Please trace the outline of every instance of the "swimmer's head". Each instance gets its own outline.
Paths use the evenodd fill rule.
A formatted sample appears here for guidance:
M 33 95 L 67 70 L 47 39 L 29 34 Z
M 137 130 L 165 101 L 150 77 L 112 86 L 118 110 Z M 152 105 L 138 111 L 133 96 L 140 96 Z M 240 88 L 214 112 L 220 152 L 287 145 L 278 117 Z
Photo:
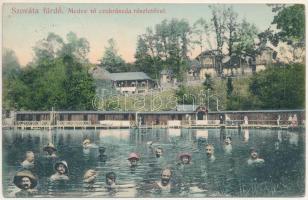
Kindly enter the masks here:
M 258 158 L 258 154 L 256 150 L 257 149 L 251 148 L 250 151 L 250 155 L 251 159 L 257 159 Z
M 172 172 L 171 169 L 167 168 L 163 169 L 162 168 L 161 175 L 161 184 L 164 186 L 168 185 L 170 180 L 172 176 Z
M 111 185 L 115 184 L 116 180 L 116 174 L 114 172 L 110 172 L 106 174 L 106 184 L 110 186 Z
M 33 152 L 31 151 L 27 151 L 26 154 L 26 160 L 29 162 L 33 162 L 35 157 Z
M 232 143 L 232 138 L 230 137 L 226 137 L 226 139 L 224 141 L 225 144 L 228 145 Z
M 161 147 L 157 147 L 155 150 L 155 154 L 157 158 L 161 157 L 163 154 L 163 148 Z
M 207 144 L 205 146 L 206 154 L 209 158 L 210 157 L 214 154 L 214 149 L 215 149 L 213 145 L 211 144 Z

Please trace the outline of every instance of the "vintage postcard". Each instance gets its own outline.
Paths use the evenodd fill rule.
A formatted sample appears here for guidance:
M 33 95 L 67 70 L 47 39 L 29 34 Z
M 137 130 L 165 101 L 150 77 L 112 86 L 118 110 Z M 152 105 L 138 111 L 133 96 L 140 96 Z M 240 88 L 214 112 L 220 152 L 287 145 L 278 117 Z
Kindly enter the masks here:
M 306 4 L 302 1 L 290 3 L 222 3 L 216 4 L 203 2 L 195 3 L 104 3 L 85 3 L 59 2 L 2 2 L 2 83 L 2 198 L 159 198 L 164 197 L 179 198 L 272 197 L 305 198 L 306 109 L 305 105 L 306 41 Z

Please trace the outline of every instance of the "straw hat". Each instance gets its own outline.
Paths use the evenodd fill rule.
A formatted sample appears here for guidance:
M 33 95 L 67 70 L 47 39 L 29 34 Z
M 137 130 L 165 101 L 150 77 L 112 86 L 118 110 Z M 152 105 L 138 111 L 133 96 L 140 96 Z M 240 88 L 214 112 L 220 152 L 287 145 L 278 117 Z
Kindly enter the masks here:
M 190 161 L 192 157 L 191 154 L 187 153 L 181 153 L 180 155 L 179 153 L 179 158 L 182 159 L 182 157 L 188 157 L 189 161 Z
M 90 139 L 86 139 L 83 141 L 83 145 L 90 144 L 91 143 Z
M 139 154 L 135 152 L 133 152 L 129 154 L 128 160 L 134 159 L 139 160 L 140 158 Z
M 37 177 L 34 176 L 31 171 L 27 170 L 23 170 L 18 172 L 17 172 L 14 177 L 13 182 L 18 188 L 22 189 L 21 183 L 21 179 L 24 177 L 28 177 L 30 179 L 31 183 L 30 189 L 34 189 L 32 188 L 36 187 L 37 183 Z
M 63 164 L 65 168 L 65 174 L 68 174 L 69 172 L 69 171 L 68 167 L 67 162 L 62 160 L 63 161 L 59 161 L 55 163 L 54 168 L 57 172 L 57 168 L 59 164 Z
M 97 174 L 97 172 L 95 170 L 91 169 L 89 169 L 89 171 L 88 169 L 84 175 L 84 179 L 87 179 Z
M 48 143 L 47 146 L 46 145 L 43 149 L 43 151 L 47 151 L 52 150 L 53 151 L 57 151 L 57 150 L 53 144 L 52 143 Z

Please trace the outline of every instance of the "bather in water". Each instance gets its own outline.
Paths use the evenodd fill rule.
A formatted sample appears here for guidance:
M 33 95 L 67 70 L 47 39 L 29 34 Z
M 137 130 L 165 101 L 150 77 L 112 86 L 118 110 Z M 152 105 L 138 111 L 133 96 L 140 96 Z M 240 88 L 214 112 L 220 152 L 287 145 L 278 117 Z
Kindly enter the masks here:
M 47 152 L 47 157 L 52 159 L 56 159 L 57 157 L 56 153 L 57 149 L 55 147 L 52 143 L 48 143 L 47 146 L 46 145 L 43 149 L 43 151 Z
M 215 159 L 214 152 L 215 148 L 214 148 L 213 144 L 206 144 L 205 146 L 206 154 L 208 161 L 212 163 L 213 162 L 214 162 L 216 158 Z
M 136 186 L 132 184 L 123 184 L 121 185 L 117 183 L 116 178 L 116 174 L 113 172 L 108 172 L 106 175 L 105 186 L 106 190 L 112 195 L 113 195 L 119 191 L 121 189 L 123 189 L 132 188 Z
M 104 154 L 106 149 L 105 147 L 99 147 L 99 156 L 98 157 L 99 161 L 104 162 L 108 161 L 107 160 L 107 155 Z
M 135 169 L 137 167 L 138 163 L 138 162 L 140 159 L 140 155 L 138 153 L 134 152 L 132 152 L 131 154 L 130 152 L 128 159 L 131 169 Z
M 172 174 L 173 176 L 172 170 L 169 168 L 165 168 L 161 170 L 160 179 L 161 180 L 156 181 L 152 184 L 152 188 L 151 192 L 156 193 L 163 194 L 167 194 L 172 192 L 176 190 L 177 188 L 176 182 L 172 179 Z
M 15 174 L 13 182 L 18 188 L 22 189 L 16 193 L 15 196 L 16 197 L 22 197 L 24 198 L 33 197 L 33 195 L 37 192 L 34 188 L 36 187 L 37 183 L 37 178 L 33 175 L 31 171 L 27 170 L 24 170 L 17 172 L 16 175 Z
M 98 175 L 96 171 L 92 169 L 90 169 L 86 171 L 83 178 L 84 185 L 85 183 L 84 187 L 90 190 L 93 190 L 94 189 L 94 185 L 96 181 L 97 175 Z
M 191 154 L 187 153 L 182 153 L 179 155 L 180 161 L 181 162 L 177 163 L 177 165 L 179 169 L 183 169 L 184 167 L 191 166 L 192 164 L 191 160 L 192 158 Z
M 29 169 L 29 170 L 34 168 L 35 155 L 34 154 L 32 151 L 27 151 L 26 153 L 26 157 L 24 161 L 21 164 L 22 168 L 25 169 Z
M 255 148 L 251 148 L 250 151 L 250 157 L 247 161 L 248 165 L 257 165 L 264 164 L 265 160 L 264 162 L 264 159 L 260 158 L 259 157 L 258 153 Z
M 62 180 L 66 181 L 69 180 L 68 173 L 69 173 L 68 166 L 66 161 L 58 161 L 54 166 L 54 170 L 57 172 L 51 176 L 50 179 L 52 181 L 58 181 Z
M 232 138 L 230 137 L 226 137 L 226 139 L 224 141 L 223 148 L 225 153 L 228 154 L 232 154 Z

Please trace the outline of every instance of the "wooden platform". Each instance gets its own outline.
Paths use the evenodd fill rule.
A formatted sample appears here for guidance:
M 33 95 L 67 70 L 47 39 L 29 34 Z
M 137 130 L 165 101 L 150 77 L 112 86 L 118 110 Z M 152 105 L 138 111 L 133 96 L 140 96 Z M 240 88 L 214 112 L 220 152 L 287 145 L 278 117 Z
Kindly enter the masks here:
M 5 129 L 18 129 L 27 130 L 48 129 L 46 130 L 53 129 L 95 129 L 93 130 L 100 129 L 126 129 L 130 128 L 149 129 L 154 129 L 161 128 L 165 129 L 170 128 L 184 128 L 199 129 L 210 128 L 219 129 L 223 128 L 230 129 L 245 129 L 249 128 L 262 129 L 291 129 L 306 128 L 303 126 L 298 126 L 297 128 L 293 128 L 287 125 L 283 125 L 277 126 L 279 125 L 263 124 L 249 124 L 243 125 L 245 124 L 237 125 L 218 124 L 196 125 L 192 125 L 186 124 L 178 126 L 156 125 L 141 125 L 138 127 L 134 124 L 123 126 L 113 126 L 101 124 L 92 124 L 88 121 L 71 121 L 67 122 L 63 121 L 59 122 L 55 125 L 51 125 L 48 121 L 24 121 L 18 123 L 15 125 L 3 125 L 2 127 Z

